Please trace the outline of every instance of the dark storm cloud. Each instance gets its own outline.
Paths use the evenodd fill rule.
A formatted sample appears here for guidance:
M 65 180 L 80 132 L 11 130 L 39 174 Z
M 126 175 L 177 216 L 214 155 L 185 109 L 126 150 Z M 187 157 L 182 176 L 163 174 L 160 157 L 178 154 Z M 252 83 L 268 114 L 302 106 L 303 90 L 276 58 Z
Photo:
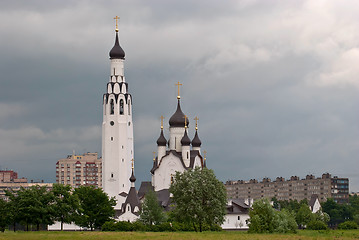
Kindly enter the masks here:
M 358 4 L 354 1 L 343 3 L 339 1 L 226 1 L 162 1 L 10 1 L 0 3 L 0 85 L 0 168 L 14 168 L 24 177 L 54 181 L 56 160 L 73 152 L 101 151 L 102 99 L 109 73 L 108 53 L 114 42 L 113 16 L 120 15 L 120 41 L 126 53 L 125 75 L 133 96 L 136 170 L 137 181 L 150 180 L 149 170 L 152 164 L 152 152 L 156 150 L 155 142 L 159 134 L 159 116 L 164 115 L 166 123 L 176 109 L 176 81 L 182 82 L 181 99 L 183 111 L 190 116 L 190 138 L 194 133 L 194 117 L 199 116 L 199 135 L 208 154 L 208 164 L 221 180 L 242 179 L 296 175 L 303 177 L 310 172 L 320 176 L 324 171 L 350 178 L 352 191 L 359 191 L 359 177 L 355 170 L 359 167 L 356 160 L 359 150 L 358 92 L 359 30 Z

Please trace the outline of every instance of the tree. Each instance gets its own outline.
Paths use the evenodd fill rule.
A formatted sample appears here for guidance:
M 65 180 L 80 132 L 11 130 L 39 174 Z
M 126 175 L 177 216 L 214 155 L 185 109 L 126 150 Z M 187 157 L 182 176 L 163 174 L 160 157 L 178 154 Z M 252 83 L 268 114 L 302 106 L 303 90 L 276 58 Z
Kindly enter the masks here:
M 310 221 L 314 220 L 314 215 L 311 211 L 308 205 L 309 204 L 302 204 L 299 209 L 296 215 L 296 220 L 297 224 L 301 226 L 301 227 L 305 227 Z
M 1 198 L 0 199 L 0 231 L 3 232 L 4 232 L 9 223 L 9 211 L 7 202 Z
M 253 202 L 252 208 L 249 213 L 250 220 L 249 227 L 249 232 L 258 233 L 270 233 L 274 232 L 274 228 L 275 228 L 274 224 L 275 220 L 275 211 L 270 204 L 268 200 L 269 199 L 260 199 Z
M 15 195 L 13 191 L 9 190 L 5 190 L 5 193 L 8 198 L 9 198 L 9 202 L 7 203 L 8 215 L 8 220 L 10 224 L 12 224 L 14 233 L 16 230 L 16 223 L 19 222 L 20 216 L 21 214 L 19 210 L 20 207 L 18 203 L 18 199 L 17 195 Z
M 333 199 L 329 198 L 327 201 L 322 204 L 322 210 L 330 216 L 330 220 L 329 223 L 330 227 L 335 227 L 339 224 L 345 221 L 349 220 L 353 220 L 354 212 L 354 211 L 351 205 L 344 204 L 340 204 L 336 203 Z
M 75 189 L 74 194 L 78 197 L 79 201 L 79 208 L 76 214 L 75 219 L 76 224 L 82 227 L 87 227 L 91 229 L 91 231 L 96 228 L 100 228 L 104 223 L 114 217 L 115 211 L 113 207 L 116 203 L 116 200 L 113 198 L 109 199 L 108 194 L 104 193 L 102 189 L 96 188 L 93 186 L 81 186 Z
M 70 223 L 74 220 L 74 216 L 76 212 L 76 211 L 79 207 L 79 202 L 77 196 L 78 195 L 73 195 L 71 192 L 71 186 L 69 185 L 55 184 L 53 186 L 52 192 L 54 196 L 54 220 L 61 222 L 61 232 L 63 229 L 63 223 Z
M 249 228 L 249 232 L 254 233 L 269 233 L 278 232 L 280 233 L 295 232 L 297 228 L 297 224 L 295 220 L 294 215 L 289 210 L 285 209 L 278 211 L 273 208 L 270 203 L 268 199 L 259 199 L 254 202 L 252 208 L 249 213 L 250 219 Z
M 275 212 L 274 231 L 274 232 L 281 233 L 286 233 L 290 232 L 292 233 L 296 233 L 298 226 L 297 224 L 293 213 L 286 209 L 283 209 L 283 210 Z
M 199 227 L 199 231 L 202 231 L 203 224 L 207 224 L 211 226 L 215 225 L 219 225 L 223 223 L 226 212 L 226 202 L 227 204 L 226 190 L 223 184 L 216 177 L 213 171 L 206 168 L 201 169 L 197 166 L 195 169 L 186 171 L 182 173 L 177 172 L 174 177 L 174 181 L 170 187 L 170 191 L 173 195 L 173 200 L 175 204 L 175 207 L 173 211 L 173 215 L 176 221 L 192 224 L 195 230 L 197 231 L 197 226 Z
M 152 190 L 151 190 L 146 194 L 145 199 L 142 205 L 142 211 L 140 217 L 140 221 L 146 225 L 150 225 L 154 224 L 156 225 L 161 223 L 165 221 L 165 215 L 163 210 L 161 206 L 159 205 L 157 197 L 154 191 Z
M 15 193 L 8 190 L 6 194 L 9 196 L 10 202 L 10 207 L 12 214 L 11 218 L 14 225 L 18 222 L 26 224 L 26 229 L 28 232 L 30 224 L 34 224 L 37 226 L 37 230 L 40 230 L 40 224 L 44 224 L 46 225 L 53 224 L 52 218 L 53 210 L 53 204 L 51 204 L 53 200 L 53 196 L 51 192 L 47 191 L 45 186 L 41 187 L 37 185 L 26 189 L 22 187 Z

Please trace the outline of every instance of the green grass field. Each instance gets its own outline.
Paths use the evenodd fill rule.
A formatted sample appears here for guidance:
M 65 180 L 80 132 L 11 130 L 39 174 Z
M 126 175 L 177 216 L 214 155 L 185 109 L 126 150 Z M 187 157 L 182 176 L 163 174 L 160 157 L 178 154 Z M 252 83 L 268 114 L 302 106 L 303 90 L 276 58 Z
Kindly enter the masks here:
M 332 240 L 359 239 L 359 230 L 353 230 L 317 231 L 311 231 L 303 230 L 305 231 L 300 231 L 296 234 L 249 234 L 246 232 L 204 232 L 200 233 L 190 232 L 157 232 L 159 233 L 151 232 L 61 232 L 57 231 L 51 232 L 13 232 L 7 231 L 4 233 L 0 233 L 0 240 L 6 239 L 15 240 L 61 240 L 65 239 L 82 240 L 97 240 L 103 239 L 110 240 L 119 239 L 123 240 L 130 239 L 164 239 L 168 240 L 189 239 L 220 240 L 274 240 Z

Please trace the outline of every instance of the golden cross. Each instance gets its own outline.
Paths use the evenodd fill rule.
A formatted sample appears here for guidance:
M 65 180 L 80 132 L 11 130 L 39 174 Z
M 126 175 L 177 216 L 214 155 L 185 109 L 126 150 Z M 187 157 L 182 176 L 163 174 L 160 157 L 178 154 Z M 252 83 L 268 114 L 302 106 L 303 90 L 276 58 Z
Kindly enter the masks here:
M 178 86 L 178 94 L 177 99 L 180 99 L 180 86 L 182 86 L 182 83 L 181 85 L 179 81 L 174 85 Z
M 198 122 L 199 118 L 197 116 L 193 119 L 196 121 L 196 125 L 195 129 L 198 130 Z
M 156 152 L 153 152 L 153 161 L 155 161 L 156 156 Z
M 189 118 L 185 115 L 184 114 L 185 122 L 185 128 L 187 128 L 187 118 Z
M 161 118 L 161 129 L 163 129 L 163 120 L 164 118 L 161 114 L 160 120 Z
M 115 31 L 118 32 L 118 20 L 121 18 L 117 16 L 114 18 L 116 21 L 116 27 Z
M 132 169 L 134 169 L 134 159 L 131 160 L 132 164 Z
M 206 161 L 206 155 L 207 151 L 204 151 L 204 161 Z

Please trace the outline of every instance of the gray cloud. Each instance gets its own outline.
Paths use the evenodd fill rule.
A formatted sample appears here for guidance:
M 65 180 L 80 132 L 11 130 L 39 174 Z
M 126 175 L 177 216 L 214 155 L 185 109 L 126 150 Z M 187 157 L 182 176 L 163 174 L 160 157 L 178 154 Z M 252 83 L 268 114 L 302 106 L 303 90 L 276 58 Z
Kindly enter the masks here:
M 152 157 L 159 131 L 159 116 L 164 115 L 167 121 L 174 112 L 176 105 L 174 82 L 182 81 L 182 110 L 191 117 L 199 116 L 199 133 L 208 156 L 208 164 L 221 180 L 254 178 L 314 174 L 318 175 L 327 172 L 350 178 L 350 190 L 359 192 L 359 175 L 352 170 L 358 168 L 359 137 L 358 94 L 359 26 L 357 1 L 348 1 L 344 4 L 340 1 L 228 1 L 224 3 L 216 1 L 136 1 L 50 1 L 13 1 L 0 3 L 0 73 L 0 166 L 15 169 L 24 177 L 54 181 L 56 160 L 73 152 L 101 151 L 101 102 L 109 72 L 108 53 L 114 42 L 113 16 L 120 15 L 120 42 L 126 52 L 125 74 L 134 100 L 134 115 L 136 174 L 138 181 L 149 180 Z M 190 125 L 190 136 L 194 135 L 194 120 Z

